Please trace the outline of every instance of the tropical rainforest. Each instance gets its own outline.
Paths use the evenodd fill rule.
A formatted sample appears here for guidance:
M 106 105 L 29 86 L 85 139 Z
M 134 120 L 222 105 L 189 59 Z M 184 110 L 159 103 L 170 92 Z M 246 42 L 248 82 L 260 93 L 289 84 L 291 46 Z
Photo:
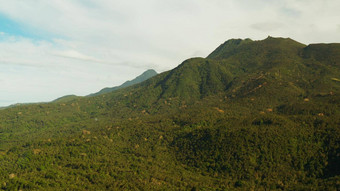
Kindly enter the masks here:
M 288 38 L 269 38 L 259 41 L 248 39 L 232 39 L 225 42 L 205 58 L 193 58 L 186 60 L 174 69 L 154 76 L 140 83 L 105 93 L 84 97 L 74 97 L 47 103 L 30 104 L 0 109 L 0 189 L 5 190 L 340 190 L 340 44 L 317 44 L 305 45 Z

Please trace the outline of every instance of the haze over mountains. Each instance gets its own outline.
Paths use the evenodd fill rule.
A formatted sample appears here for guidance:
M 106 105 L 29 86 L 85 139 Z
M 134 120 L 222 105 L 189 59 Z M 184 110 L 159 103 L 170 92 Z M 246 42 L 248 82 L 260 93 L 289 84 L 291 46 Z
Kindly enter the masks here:
M 232 39 L 222 44 L 206 58 L 193 58 L 186 60 L 174 69 L 157 75 L 141 83 L 103 94 L 108 89 L 104 89 L 95 95 L 62 100 L 54 103 L 27 105 L 0 110 L 0 188 L 7 190 L 30 189 L 70 189 L 111 190 L 115 189 L 138 190 L 289 190 L 338 190 L 340 186 L 340 128 L 340 44 L 319 44 L 305 45 L 288 38 L 269 38 L 259 41 Z

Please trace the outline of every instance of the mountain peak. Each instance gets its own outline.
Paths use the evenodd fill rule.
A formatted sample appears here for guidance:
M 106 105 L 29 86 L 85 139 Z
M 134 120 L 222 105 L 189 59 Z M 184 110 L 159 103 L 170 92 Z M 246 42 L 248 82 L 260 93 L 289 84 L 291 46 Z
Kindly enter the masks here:
M 209 55 L 208 55 L 207 59 L 208 58 L 212 59 L 221 57 L 228 56 L 234 53 L 237 48 L 242 45 L 245 44 L 252 42 L 254 42 L 250 39 L 249 38 L 245 39 L 232 39 L 228 40 L 222 44 Z
M 288 37 L 289 38 L 278 37 L 268 36 L 266 39 L 258 41 L 261 42 L 269 43 L 268 42 L 279 44 L 281 43 L 282 44 L 289 44 L 299 46 L 306 46 L 306 45 L 296 41 Z
M 153 69 L 149 69 L 147 70 L 140 75 L 141 76 L 148 75 L 148 76 L 152 75 L 153 76 L 159 74 Z
M 241 39 L 231 39 L 227 41 L 221 45 L 210 54 L 207 58 L 210 59 L 225 59 L 231 56 L 234 56 L 242 52 L 245 53 L 245 52 L 250 53 L 255 53 L 255 55 L 260 54 L 271 52 L 279 52 L 283 53 L 288 52 L 290 53 L 303 48 L 307 45 L 305 45 L 289 38 L 285 38 L 268 36 L 265 40 L 254 41 L 248 38 L 243 40 Z

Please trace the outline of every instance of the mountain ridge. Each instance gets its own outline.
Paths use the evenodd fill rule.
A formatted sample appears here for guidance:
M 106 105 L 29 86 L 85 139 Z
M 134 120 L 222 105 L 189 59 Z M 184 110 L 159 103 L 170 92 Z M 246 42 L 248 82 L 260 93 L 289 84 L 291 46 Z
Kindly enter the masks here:
M 156 71 L 152 69 L 148 69 L 140 75 L 133 79 L 134 80 L 129 80 L 118 86 L 112 87 L 111 88 L 107 87 L 102 89 L 98 92 L 87 95 L 88 96 L 95 96 L 100 95 L 114 91 L 115 91 L 119 89 L 127 87 L 133 85 L 137 84 L 146 80 L 156 75 L 157 75 L 157 73 Z
M 129 80 L 118 86 L 113 87 L 109 88 L 109 87 L 104 88 L 99 91 L 95 93 L 92 93 L 84 97 L 91 97 L 100 95 L 108 93 L 124 88 L 140 83 L 156 75 L 157 75 L 157 73 L 156 71 L 152 69 L 148 69 L 140 75 L 136 77 L 132 80 Z M 77 98 L 79 98 L 83 96 L 71 95 L 66 95 L 51 101 L 54 102 L 62 102 L 71 101 Z

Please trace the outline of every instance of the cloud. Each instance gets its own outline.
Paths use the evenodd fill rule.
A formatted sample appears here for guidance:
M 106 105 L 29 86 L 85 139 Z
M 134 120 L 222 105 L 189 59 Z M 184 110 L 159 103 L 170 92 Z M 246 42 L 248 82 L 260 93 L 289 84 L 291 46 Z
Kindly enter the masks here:
M 54 53 L 54 55 L 67 58 L 76 59 L 84 61 L 97 62 L 103 62 L 94 58 L 83 54 L 75 50 L 68 50 L 66 51 L 58 51 Z
M 270 32 L 274 30 L 277 30 L 283 27 L 283 24 L 282 23 L 270 22 L 266 22 L 264 23 L 260 23 L 252 24 L 251 27 L 257 30 L 264 32 Z
M 287 16 L 285 17 L 290 17 L 295 19 L 301 16 L 301 11 L 294 9 L 296 8 L 292 8 L 285 6 L 283 6 L 280 10 L 282 16 L 284 17 Z

